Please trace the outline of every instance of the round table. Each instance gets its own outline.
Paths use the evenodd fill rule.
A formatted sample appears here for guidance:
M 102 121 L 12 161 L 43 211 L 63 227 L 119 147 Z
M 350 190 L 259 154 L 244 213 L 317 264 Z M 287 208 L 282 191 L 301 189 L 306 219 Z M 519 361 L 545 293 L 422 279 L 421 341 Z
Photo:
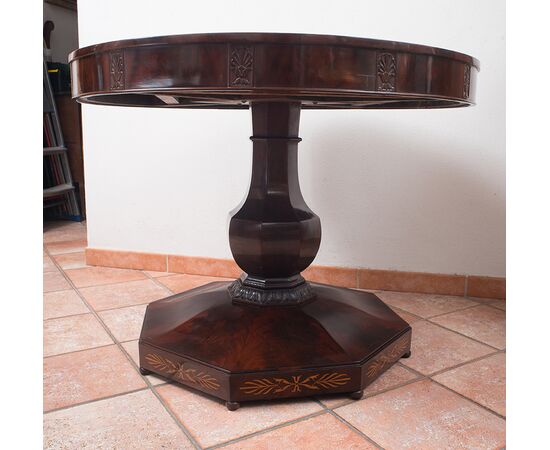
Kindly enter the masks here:
M 73 97 L 83 103 L 136 107 L 252 109 L 253 171 L 248 195 L 229 223 L 229 242 L 234 259 L 244 273 L 233 282 L 216 282 L 151 303 L 146 312 L 139 342 L 141 374 L 154 373 L 225 400 L 230 411 L 239 407 L 239 402 L 341 393 L 360 399 L 364 389 L 400 358 L 410 356 L 411 327 L 372 293 L 309 282 L 299 274 L 312 263 L 321 242 L 321 219 L 307 207 L 300 191 L 297 168 L 300 114 L 302 109 L 445 108 L 473 106 L 479 61 L 467 55 L 438 48 L 403 43 L 338 36 L 264 33 L 220 33 L 168 36 L 110 42 L 78 49 L 69 56 Z

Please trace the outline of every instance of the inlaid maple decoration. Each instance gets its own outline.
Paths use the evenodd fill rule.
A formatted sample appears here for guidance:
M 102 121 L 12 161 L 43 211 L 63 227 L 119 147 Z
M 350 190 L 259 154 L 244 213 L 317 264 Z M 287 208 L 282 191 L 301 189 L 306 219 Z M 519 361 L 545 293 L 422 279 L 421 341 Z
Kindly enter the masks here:
M 146 355 L 145 360 L 153 367 L 159 371 L 171 376 L 175 379 L 182 382 L 187 382 L 198 385 L 206 389 L 217 390 L 220 386 L 217 380 L 213 377 L 205 372 L 190 368 L 185 368 L 184 363 L 177 363 L 170 360 L 159 355 L 150 353 Z
M 326 373 L 322 375 L 316 374 L 306 377 L 302 375 L 293 376 L 290 378 L 285 378 L 279 377 L 258 379 L 244 382 L 240 389 L 247 394 L 255 395 L 278 394 L 286 391 L 293 392 L 302 392 L 302 389 L 316 391 L 338 387 L 346 384 L 352 379 L 345 373 L 331 372 L 333 373 Z
M 377 62 L 377 89 L 381 91 L 395 91 L 396 85 L 396 61 L 394 56 L 390 53 L 382 53 L 378 55 Z
M 230 58 L 230 85 L 241 86 L 247 86 L 252 84 L 253 54 L 251 47 L 236 47 L 231 49 Z
M 371 363 L 367 366 L 366 371 L 368 378 L 373 378 L 377 376 L 387 367 L 388 367 L 403 356 L 410 344 L 410 334 L 408 334 L 401 338 L 384 351 Z

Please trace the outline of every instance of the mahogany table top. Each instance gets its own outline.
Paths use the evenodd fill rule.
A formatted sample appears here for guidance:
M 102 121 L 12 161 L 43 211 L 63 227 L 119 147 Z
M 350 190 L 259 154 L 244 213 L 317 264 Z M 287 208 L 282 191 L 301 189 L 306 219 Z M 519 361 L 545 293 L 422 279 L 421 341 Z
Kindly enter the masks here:
M 436 108 L 474 105 L 476 80 L 479 64 L 475 58 L 461 53 L 428 46 L 389 41 L 325 35 L 267 33 L 210 33 L 154 37 L 116 41 L 80 48 L 69 55 L 72 79 L 72 95 L 80 102 L 119 106 L 221 108 L 238 109 L 248 108 L 251 100 L 281 100 L 301 102 L 302 108 L 313 109 Z

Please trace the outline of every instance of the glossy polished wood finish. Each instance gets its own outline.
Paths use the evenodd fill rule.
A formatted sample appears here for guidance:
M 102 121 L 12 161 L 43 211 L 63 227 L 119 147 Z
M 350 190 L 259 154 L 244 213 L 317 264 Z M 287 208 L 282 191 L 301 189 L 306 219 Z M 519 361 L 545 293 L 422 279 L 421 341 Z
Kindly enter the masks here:
M 342 392 L 353 393 L 362 390 L 401 357 L 410 351 L 410 326 L 372 293 L 311 283 L 316 295 L 315 300 L 292 307 L 269 306 L 258 307 L 231 302 L 228 292 L 228 282 L 215 282 L 150 304 L 147 309 L 140 339 L 140 363 L 141 367 L 231 402 L 306 396 Z
M 297 164 L 299 118 L 301 106 L 299 102 L 255 102 L 251 104 L 253 131 L 253 148 L 252 177 L 249 192 L 242 206 L 231 218 L 229 230 L 229 241 L 233 256 L 239 267 L 247 274 L 241 280 L 237 280 L 231 290 L 234 299 L 259 304 L 293 304 L 313 299 L 313 292 L 299 274 L 311 264 L 319 249 L 321 238 L 321 225 L 319 217 L 310 210 L 302 196 L 299 184 Z
M 303 108 L 429 108 L 467 106 L 474 103 L 476 79 L 479 63 L 475 58 L 459 53 L 432 47 L 388 41 L 337 36 L 266 33 L 211 33 L 116 41 L 83 48 L 72 53 L 69 57 L 73 82 L 73 96 L 82 102 L 130 106 L 224 108 L 248 108 L 250 100 L 279 100 L 300 101 Z
M 77 50 L 70 55 L 73 95 L 79 102 L 111 105 L 180 108 L 251 108 L 253 123 L 253 167 L 251 185 L 246 199 L 231 218 L 229 241 L 235 260 L 245 273 L 237 281 L 213 283 L 148 304 L 139 343 L 141 371 L 145 374 L 152 372 L 227 401 L 227 409 L 236 410 L 242 401 L 276 399 L 348 392 L 352 398 L 359 399 L 364 389 L 400 358 L 410 356 L 412 328 L 372 293 L 306 282 L 299 273 L 310 265 L 319 249 L 321 234 L 320 219 L 307 207 L 299 188 L 297 165 L 300 109 L 361 108 L 437 108 L 468 106 L 474 104 L 476 75 L 480 64 L 470 56 L 431 47 L 393 42 L 335 36 L 257 33 L 233 33 L 171 36 L 111 42 Z

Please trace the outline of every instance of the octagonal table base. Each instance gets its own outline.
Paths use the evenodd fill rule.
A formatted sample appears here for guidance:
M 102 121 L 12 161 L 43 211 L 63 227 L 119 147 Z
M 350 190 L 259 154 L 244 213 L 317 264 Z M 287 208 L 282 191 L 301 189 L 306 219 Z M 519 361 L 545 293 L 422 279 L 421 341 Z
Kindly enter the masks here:
M 147 308 L 139 344 L 141 373 L 153 372 L 225 400 L 230 411 L 238 408 L 240 402 L 349 392 L 353 398 L 360 398 L 363 389 L 400 358 L 410 353 L 411 327 L 372 293 L 308 282 L 299 274 L 311 264 L 319 248 L 321 236 L 320 218 L 309 209 L 300 192 L 297 167 L 298 128 L 301 103 L 288 101 L 252 102 L 253 144 L 252 179 L 247 197 L 231 218 L 229 230 L 230 245 L 235 261 L 245 271 L 237 281 L 214 283 L 151 303 Z
M 364 389 L 399 359 L 410 355 L 411 327 L 372 293 L 311 283 L 316 299 L 293 306 L 254 306 L 232 301 L 228 289 L 230 282 L 216 282 L 151 303 L 148 307 L 139 344 L 141 371 L 145 374 L 152 372 L 226 401 L 228 409 L 235 410 L 244 401 L 306 397 L 325 394 L 350 393 L 352 398 L 360 398 Z

